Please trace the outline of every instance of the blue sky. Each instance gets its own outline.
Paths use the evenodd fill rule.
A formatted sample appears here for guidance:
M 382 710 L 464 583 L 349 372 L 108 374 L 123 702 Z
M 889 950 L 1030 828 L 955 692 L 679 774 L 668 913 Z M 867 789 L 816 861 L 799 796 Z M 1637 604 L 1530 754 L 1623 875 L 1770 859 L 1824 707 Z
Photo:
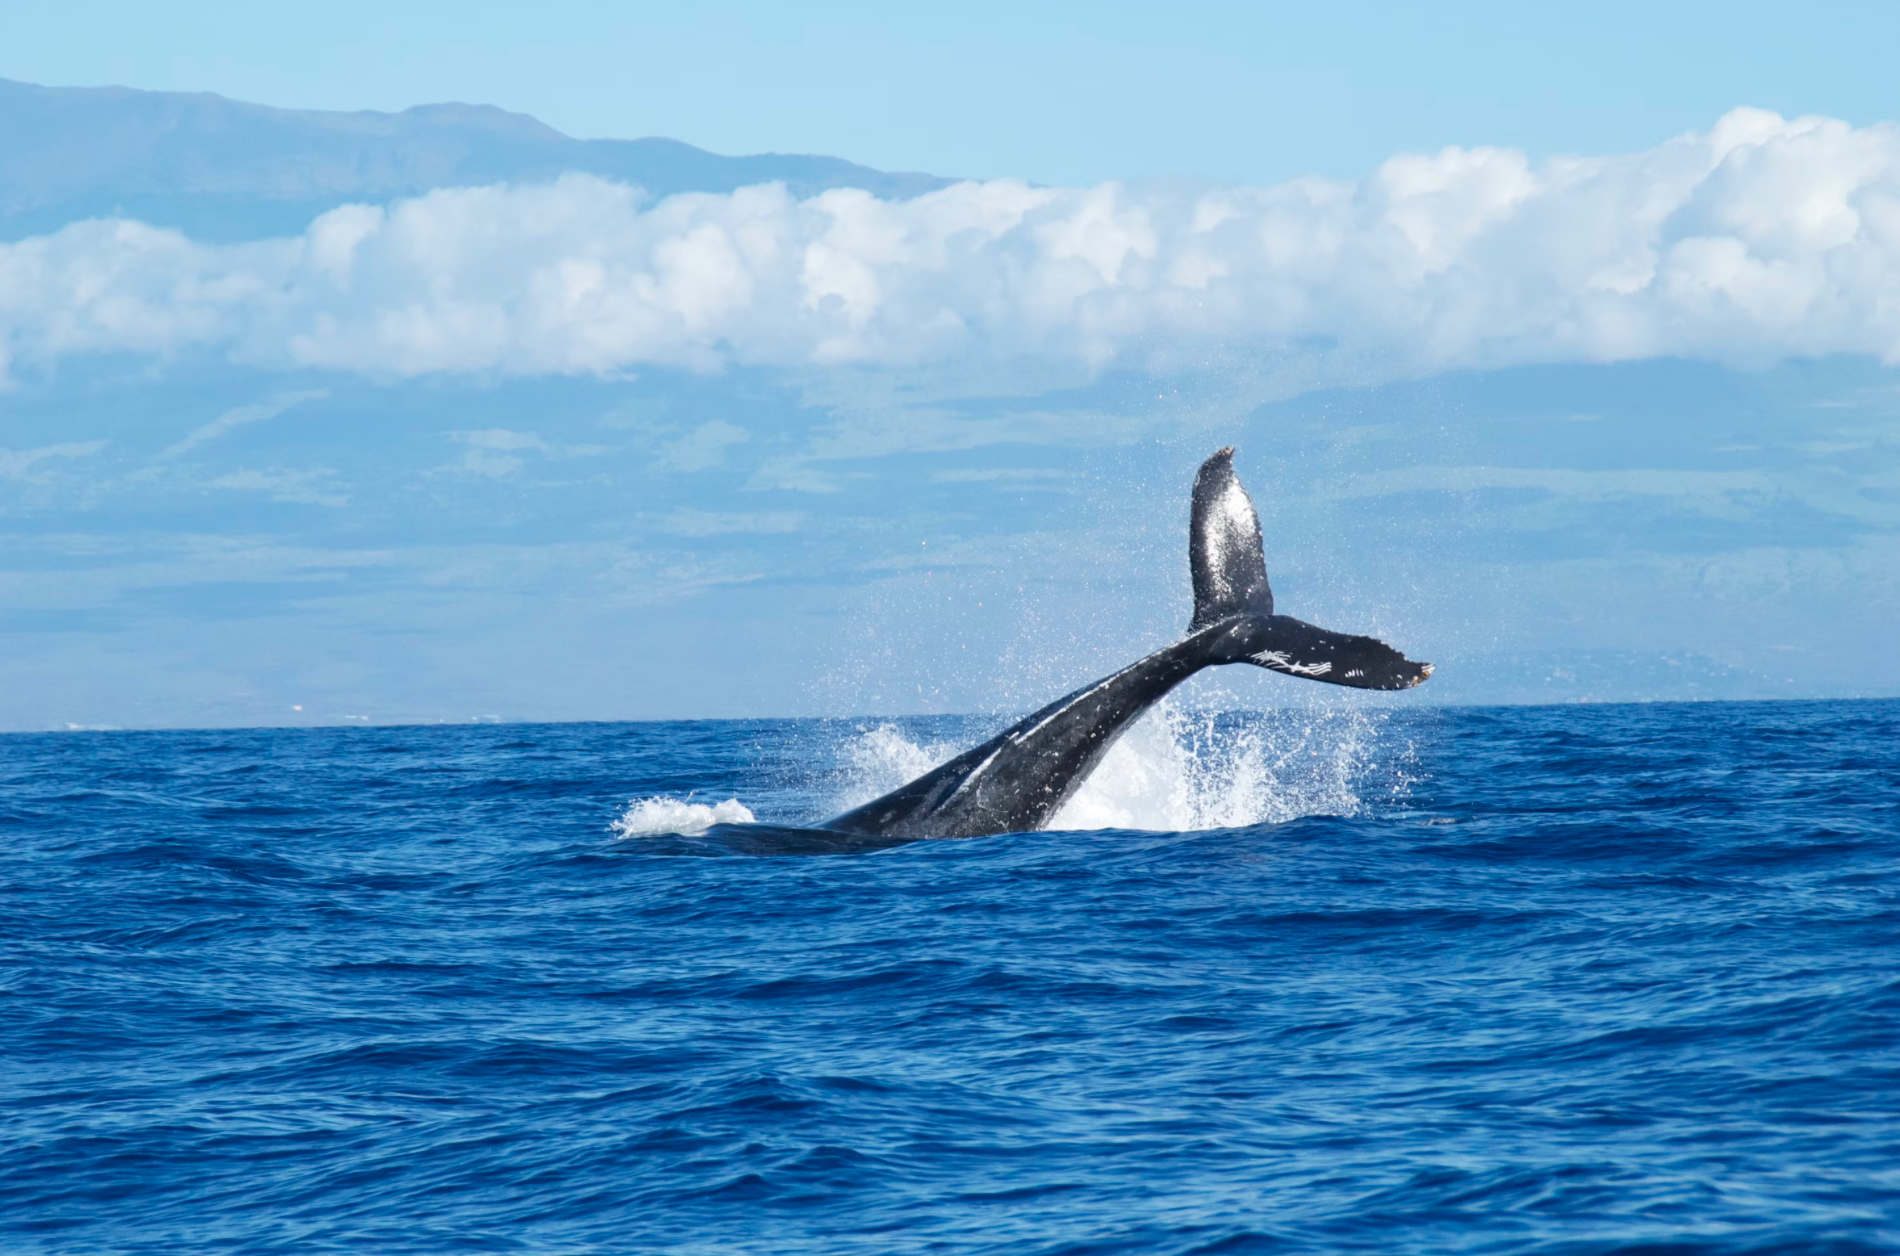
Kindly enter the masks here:
M 1186 619 L 1185 492 L 1198 459 L 1230 442 L 1261 509 L 1282 609 L 1346 630 L 1376 632 L 1441 668 L 1419 699 L 1460 702 L 1900 694 L 1900 301 L 1900 128 L 1887 120 L 1884 10 L 1600 6 L 1573 20 L 1492 7 L 1386 9 L 1386 21 L 1259 6 L 933 11 L 698 9 L 690 19 L 620 6 L 391 6 L 126 8 L 84 4 L 24 14 L 0 49 L 0 78 L 219 92 L 281 106 L 390 109 L 450 97 L 523 109 L 576 135 L 669 135 L 727 153 L 785 148 L 979 179 L 908 198 L 759 186 L 662 198 L 589 174 L 331 199 L 292 222 L 204 237 L 126 216 L 36 223 L 0 243 L 0 728 L 1018 711 L 1169 639 Z M 1250 705 L 1352 697 L 1279 677 L 1220 675 L 1196 698 Z M 290 170 L 310 155 L 260 123 L 231 160 Z M 243 179 L 217 166 L 201 185 L 242 200 Z
M 262 5 L 186 0 L 161 5 L 71 0 L 57 5 L 11 5 L 0 50 L 0 77 L 44 83 L 209 91 L 288 107 L 392 110 L 445 99 L 501 105 L 582 137 L 673 136 L 719 152 L 795 151 L 834 154 L 886 169 L 1082 185 L 1113 178 L 1184 177 L 1259 184 L 1311 173 L 1354 177 L 1395 152 L 1496 143 L 1538 154 L 1630 152 L 1700 127 L 1738 104 L 1868 123 L 1895 116 L 1890 49 L 1900 45 L 1900 9 L 1877 3 L 1644 3 L 1610 0 L 1584 5 L 1360 3 L 1349 7 L 1277 3 L 1070 4 L 706 3 L 693 5 L 557 0 L 528 5 L 477 0 Z

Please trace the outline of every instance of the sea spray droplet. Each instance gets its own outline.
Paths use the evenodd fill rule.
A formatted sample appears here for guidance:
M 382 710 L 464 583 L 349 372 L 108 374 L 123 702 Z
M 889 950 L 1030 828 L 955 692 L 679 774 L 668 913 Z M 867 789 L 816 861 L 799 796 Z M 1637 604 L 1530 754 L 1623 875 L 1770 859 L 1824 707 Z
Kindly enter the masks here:
M 628 838 L 667 834 L 692 835 L 704 832 L 715 824 L 747 824 L 756 822 L 753 812 L 734 798 L 712 805 L 659 796 L 634 800 L 610 827 L 619 838 Z
M 1302 710 L 1250 713 L 1194 712 L 1164 701 L 1127 732 L 1048 826 L 1055 830 L 1122 828 L 1153 831 L 1195 831 L 1288 821 L 1308 815 L 1356 816 L 1365 810 L 1361 789 L 1379 769 L 1381 754 L 1377 715 L 1356 711 Z
M 1164 700 L 1135 724 L 1048 824 L 1050 829 L 1078 831 L 1118 828 L 1154 831 L 1195 831 L 1288 821 L 1307 815 L 1354 816 L 1366 811 L 1364 794 L 1376 778 L 1410 755 L 1410 746 L 1387 744 L 1381 737 L 1384 714 L 1354 710 L 1308 709 L 1229 713 L 1188 710 Z M 861 731 L 841 747 L 843 786 L 828 813 L 851 809 L 908 783 L 967 748 L 962 742 L 915 742 L 895 725 L 887 722 Z
M 914 742 L 893 724 L 885 723 L 862 731 L 845 743 L 843 750 L 842 790 L 832 810 L 842 812 L 866 803 L 906 784 L 948 760 L 967 747 L 950 742 Z

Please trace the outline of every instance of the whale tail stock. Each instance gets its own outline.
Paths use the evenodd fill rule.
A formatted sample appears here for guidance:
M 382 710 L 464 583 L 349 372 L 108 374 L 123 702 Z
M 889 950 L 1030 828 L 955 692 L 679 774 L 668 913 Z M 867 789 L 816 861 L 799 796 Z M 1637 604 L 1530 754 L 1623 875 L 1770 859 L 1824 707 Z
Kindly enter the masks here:
M 1189 639 L 1206 634 L 1210 664 L 1246 662 L 1288 675 L 1356 688 L 1393 690 L 1417 686 L 1432 673 L 1432 664 L 1414 662 L 1375 638 L 1335 632 L 1274 612 L 1257 513 L 1232 467 L 1232 447 L 1213 454 L 1201 466 L 1194 485 L 1190 529 L 1190 564 L 1195 598 Z

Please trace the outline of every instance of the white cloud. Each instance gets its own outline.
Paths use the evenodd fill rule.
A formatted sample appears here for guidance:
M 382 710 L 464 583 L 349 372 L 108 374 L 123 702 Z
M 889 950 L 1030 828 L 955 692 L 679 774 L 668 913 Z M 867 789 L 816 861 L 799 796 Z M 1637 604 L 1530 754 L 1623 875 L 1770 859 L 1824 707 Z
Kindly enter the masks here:
M 25 450 L 10 450 L 0 446 L 0 479 L 25 479 L 36 465 L 51 458 L 74 458 L 90 456 L 105 448 L 107 442 L 102 440 L 67 442 Z
M 699 425 L 683 436 L 670 442 L 662 449 L 660 460 L 662 464 L 676 470 L 687 471 L 707 470 L 720 465 L 725 461 L 727 446 L 747 442 L 750 438 L 748 431 L 740 426 L 721 420 L 713 420 Z
M 890 365 L 1021 360 L 1141 364 L 1194 354 L 1295 348 L 1352 362 L 1360 376 L 1518 362 L 1682 355 L 1745 361 L 1840 351 L 1900 359 L 1900 129 L 1737 109 L 1709 129 L 1633 155 L 1533 162 L 1514 150 L 1477 149 L 1395 157 L 1357 183 L 1307 179 L 1262 189 L 1033 188 L 1014 182 L 966 183 L 901 203 L 840 189 L 800 202 L 775 185 L 645 204 L 639 191 L 578 175 L 544 185 L 443 190 L 388 206 L 338 208 L 295 238 L 217 247 L 136 223 L 95 220 L 0 248 L 0 361 L 16 372 L 68 355 L 106 351 L 162 355 L 205 349 L 251 363 L 406 376 L 434 373 L 615 373 L 644 364 Z
M 1030 483 L 1048 481 L 1063 481 L 1075 478 L 1075 473 L 1051 469 L 998 468 L 994 469 L 962 469 L 933 473 L 930 477 L 933 482 L 954 483 Z
M 349 496 L 330 490 L 335 472 L 326 468 L 298 470 L 273 468 L 266 470 L 241 470 L 207 481 L 208 487 L 232 490 L 265 492 L 273 501 L 341 508 L 349 504 Z
M 483 429 L 450 432 L 448 437 L 465 447 L 460 460 L 441 469 L 500 479 L 515 475 L 526 463 L 526 455 L 554 458 L 589 457 L 608 452 L 607 446 L 593 444 L 553 445 L 536 434 L 505 429 Z
M 522 453 L 550 454 L 554 449 L 536 434 L 511 431 L 506 428 L 451 432 L 450 437 L 465 447 L 461 458 L 448 469 L 499 479 L 513 475 L 526 465 Z
M 751 513 L 711 512 L 688 508 L 675 509 L 663 522 L 665 531 L 688 537 L 704 537 L 733 534 L 783 534 L 798 531 L 804 516 L 796 512 L 755 512 Z
M 279 393 L 264 402 L 232 408 L 195 430 L 160 453 L 161 458 L 175 457 L 201 444 L 219 437 L 239 426 L 270 419 L 307 400 L 321 399 L 329 395 L 325 389 Z

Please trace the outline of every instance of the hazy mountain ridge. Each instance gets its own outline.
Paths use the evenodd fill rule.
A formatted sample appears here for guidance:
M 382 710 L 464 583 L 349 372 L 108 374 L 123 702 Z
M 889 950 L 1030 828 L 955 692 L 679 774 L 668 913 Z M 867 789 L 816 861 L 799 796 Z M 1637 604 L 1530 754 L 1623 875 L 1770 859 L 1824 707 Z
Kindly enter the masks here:
M 617 356 L 583 360 L 624 309 L 536 301 L 537 276 L 607 261 L 601 291 L 635 296 L 697 228 L 729 229 L 713 195 L 618 243 L 629 197 L 559 173 L 587 169 L 664 194 L 784 179 L 797 194 L 850 185 L 901 197 L 942 183 L 816 157 L 725 158 L 671 141 L 577 141 L 519 113 L 450 104 L 384 113 L 295 113 L 196 95 L 0 84 L 0 243 L 113 211 L 225 241 L 298 233 L 323 209 L 505 179 L 520 187 L 411 205 L 401 233 L 358 248 L 354 286 L 301 276 L 298 247 L 186 248 L 98 225 L 0 252 L 0 729 L 452 718 L 595 719 L 1025 710 L 1170 638 L 1184 620 L 1184 491 L 1209 448 L 1239 444 L 1286 609 L 1345 630 L 1382 635 L 1441 669 L 1412 704 L 1900 694 L 1890 639 L 1900 592 L 1900 372 L 1858 343 L 1889 343 L 1891 252 L 1873 236 L 1800 236 L 1810 205 L 1776 198 L 1797 177 L 1746 153 L 1716 179 L 1730 141 L 1704 136 L 1598 164 L 1599 185 L 1550 197 L 1454 252 L 1443 289 L 1421 301 L 1415 275 L 1466 222 L 1502 169 L 1445 156 L 1407 167 L 1419 196 L 1311 209 L 1297 239 L 1355 241 L 1337 263 L 1280 263 L 1286 208 L 1269 197 L 1209 235 L 1190 200 L 1117 188 L 1039 191 L 1040 219 L 1012 207 L 1022 188 L 975 184 L 873 216 L 908 233 L 896 253 L 842 207 L 773 208 L 774 250 L 753 271 L 700 268 L 642 308 L 700 338 L 629 334 Z M 1762 258 L 1834 295 L 1811 317 L 1728 321 L 1694 284 L 1658 280 L 1648 306 L 1578 281 L 1577 248 L 1594 239 L 1618 266 L 1689 245 L 1690 276 L 1720 282 L 1729 258 Z M 1793 123 L 1742 110 L 1723 124 L 1794 170 L 1847 170 L 1835 202 L 1878 204 L 1900 169 L 1888 131 Z M 1609 309 L 1653 333 L 1628 360 L 1573 362 L 1564 340 L 1447 371 L 1447 328 L 1510 339 Z M 1270 337 L 1372 330 L 1335 382 Z M 1072 331 L 1106 326 L 1141 353 L 1168 327 L 1203 355 L 1084 360 Z M 1211 258 L 1250 296 L 1212 323 L 1173 322 Z M 1264 675 L 1222 679 L 1198 699 L 1244 706 L 1308 700 Z M 1659 163 L 1683 174 L 1670 201 L 1635 235 L 1617 226 Z M 1152 258 L 1118 242 L 1098 265 L 1073 246 L 1105 222 L 1150 231 Z M 933 339 L 948 309 L 1008 351 L 993 358 Z M 827 336 L 867 326 L 883 355 L 838 368 Z M 1748 369 L 1698 359 L 1751 329 L 1769 360 Z M 809 298 L 849 297 L 861 273 L 877 275 L 878 322 Z M 301 336 L 353 326 L 358 354 L 300 357 Z M 1740 215 L 1726 252 L 1705 247 L 1711 203 Z M 1435 226 L 1414 249 L 1388 227 L 1399 210 Z M 562 231 L 537 233 L 547 205 L 568 205 Z M 1152 323 L 1119 324 L 1132 300 L 1151 300 Z
M 724 157 L 673 139 L 579 140 L 527 116 L 484 105 L 426 104 L 395 113 L 288 110 L 230 100 L 214 94 L 42 86 L 0 79 L 0 239 L 21 239 L 91 217 L 124 216 L 183 230 L 195 238 L 224 241 L 293 233 L 322 211 L 353 201 L 382 201 L 444 187 L 551 179 L 567 172 L 589 173 L 642 187 L 656 197 L 687 191 L 724 192 L 754 184 L 781 181 L 800 197 L 837 187 L 863 188 L 885 197 L 912 197 L 952 181 L 928 174 L 882 172 L 833 157 L 783 154 Z

